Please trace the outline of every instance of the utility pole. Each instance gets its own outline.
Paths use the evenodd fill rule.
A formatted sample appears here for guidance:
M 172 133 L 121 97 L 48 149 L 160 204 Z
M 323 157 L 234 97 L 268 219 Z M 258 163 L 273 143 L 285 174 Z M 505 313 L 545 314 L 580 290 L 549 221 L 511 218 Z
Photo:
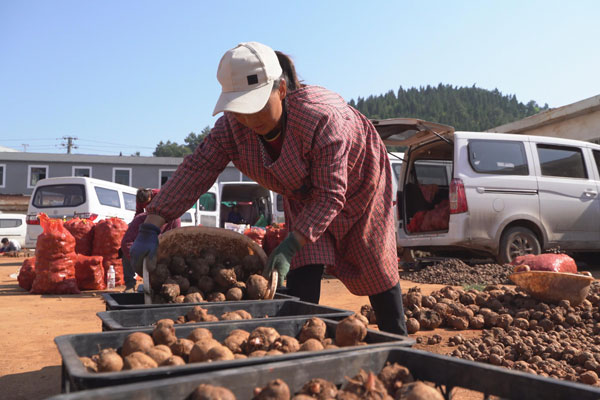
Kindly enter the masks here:
M 27 147 L 30 145 L 28 144 L 22 144 L 24 151 L 25 152 L 27 152 Z
M 74 140 L 75 140 L 79 139 L 75 137 L 66 136 L 62 137 L 62 139 L 67 141 L 66 145 L 65 143 L 60 144 L 64 147 L 67 147 L 67 154 L 71 154 L 71 149 L 77 149 L 78 147 L 79 146 L 74 145 Z

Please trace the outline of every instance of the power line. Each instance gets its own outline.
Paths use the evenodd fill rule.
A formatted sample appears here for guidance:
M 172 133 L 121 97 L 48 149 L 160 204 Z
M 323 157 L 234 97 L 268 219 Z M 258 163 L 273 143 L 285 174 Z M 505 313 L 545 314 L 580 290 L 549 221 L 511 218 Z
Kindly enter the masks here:
M 61 143 L 62 146 L 67 148 L 67 154 L 71 154 L 71 148 L 75 149 L 79 148 L 75 145 L 74 144 L 74 140 L 76 140 L 79 138 L 68 136 L 63 136 L 62 138 L 63 140 L 67 140 L 67 143 Z
M 154 149 L 155 147 L 144 146 L 132 145 L 128 145 L 121 143 L 116 143 L 100 141 L 87 139 L 79 139 L 82 141 L 91 142 L 115 146 L 124 147 L 122 146 L 128 147 L 145 148 L 150 149 Z

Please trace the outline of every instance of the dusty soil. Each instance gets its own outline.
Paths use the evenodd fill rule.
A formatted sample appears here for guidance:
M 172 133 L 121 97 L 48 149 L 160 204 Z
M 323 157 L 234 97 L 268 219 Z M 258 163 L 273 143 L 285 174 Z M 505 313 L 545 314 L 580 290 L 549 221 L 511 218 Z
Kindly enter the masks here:
M 101 332 L 101 324 L 95 313 L 106 309 L 101 296 L 104 291 L 86 291 L 79 295 L 32 295 L 20 288 L 17 283 L 16 274 L 24 258 L 0 257 L 0 320 L 4 322 L 0 328 L 0 335 L 3 339 L 0 343 L 0 384 L 3 399 L 43 399 L 60 393 L 61 367 L 61 358 L 53 340 L 58 335 Z M 337 279 L 324 279 L 322 285 L 321 304 L 359 312 L 362 305 L 369 303 L 368 297 L 353 296 Z M 414 347 L 445 354 L 453 349 L 445 345 L 448 338 L 457 332 L 438 329 L 430 332 L 419 332 L 412 337 L 440 334 L 444 339 L 440 345 L 417 345 Z M 419 286 L 424 294 L 428 294 L 445 286 L 434 284 L 418 284 L 408 281 L 401 281 L 404 292 L 410 287 Z M 482 395 L 461 390 L 455 394 L 454 399 L 480 399 Z M 481 335 L 481 331 L 461 331 L 461 335 L 467 338 Z

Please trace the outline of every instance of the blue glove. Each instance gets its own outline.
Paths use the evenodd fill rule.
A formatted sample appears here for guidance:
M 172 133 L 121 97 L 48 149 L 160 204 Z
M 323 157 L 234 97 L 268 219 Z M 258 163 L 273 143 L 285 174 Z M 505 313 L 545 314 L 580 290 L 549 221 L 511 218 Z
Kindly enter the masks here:
M 263 271 L 263 276 L 269 280 L 272 271 L 275 270 L 279 273 L 278 280 L 278 286 L 282 286 L 285 278 L 289 272 L 291 261 L 296 252 L 302 247 L 294 234 L 290 233 L 273 251 L 269 257 L 267 264 Z
M 130 250 L 130 255 L 131 263 L 138 275 L 142 276 L 143 270 L 143 261 L 145 257 L 155 260 L 158 246 L 158 236 L 160 233 L 160 228 L 150 223 L 142 223 L 140 227 L 138 234 Z

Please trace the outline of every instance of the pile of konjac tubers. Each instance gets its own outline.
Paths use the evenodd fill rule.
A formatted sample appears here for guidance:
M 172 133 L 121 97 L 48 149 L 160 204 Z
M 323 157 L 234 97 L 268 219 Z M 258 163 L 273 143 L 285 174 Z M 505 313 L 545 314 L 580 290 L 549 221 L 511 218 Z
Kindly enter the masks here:
M 151 335 L 143 332 L 135 332 L 128 335 L 120 349 L 106 348 L 91 357 L 79 357 L 89 372 L 110 372 L 153 368 L 161 366 L 174 366 L 189 363 L 231 360 L 276 355 L 301 351 L 316 351 L 341 347 L 365 345 L 364 340 L 367 334 L 367 321 L 360 315 L 354 314 L 337 323 L 334 339 L 326 337 L 327 327 L 324 321 L 319 318 L 314 317 L 307 320 L 296 337 L 281 335 L 273 327 L 259 327 L 250 332 L 239 329 L 232 330 L 222 343 L 213 338 L 211 331 L 205 328 L 196 328 L 185 338 L 178 338 L 175 333 L 174 321 L 170 319 L 159 320 Z
M 268 281 L 260 275 L 263 270 L 263 265 L 259 256 L 254 254 L 245 256 L 241 259 L 231 254 L 219 255 L 215 249 L 206 248 L 198 255 L 177 255 L 160 257 L 154 268 L 149 271 L 150 284 L 154 293 L 152 300 L 153 304 L 170 303 L 195 303 L 207 301 L 213 302 L 245 300 L 259 300 L 264 298 L 268 287 Z
M 482 291 L 446 287 L 427 296 L 421 294 L 418 288 L 409 289 L 404 298 L 409 333 L 443 327 L 459 330 L 472 329 L 482 329 L 481 337 L 466 339 L 461 334 L 449 338 L 448 344 L 454 347 L 450 355 L 472 361 L 484 362 L 534 374 L 595 385 L 600 384 L 600 284 L 593 281 L 587 297 L 580 305 L 572 306 L 567 299 L 555 304 L 546 303 L 533 298 L 518 288 L 490 285 Z M 428 337 L 416 337 L 418 344 L 436 345 L 442 342 L 442 337 L 436 334 Z
M 253 395 L 249 393 L 247 398 L 254 400 L 300 400 L 323 399 L 356 400 L 360 399 L 373 400 L 390 400 L 394 399 L 405 400 L 440 400 L 445 399 L 438 390 L 421 382 L 415 381 L 408 368 L 396 363 L 388 364 L 377 374 L 361 369 L 357 375 L 351 378 L 347 377 L 345 382 L 340 389 L 335 383 L 319 378 L 315 378 L 305 383 L 297 393 L 292 394 L 288 385 L 281 379 L 272 380 L 265 387 L 255 387 Z M 190 400 L 204 400 L 208 399 L 235 400 L 236 396 L 228 388 L 207 384 L 200 384 L 189 397 Z

